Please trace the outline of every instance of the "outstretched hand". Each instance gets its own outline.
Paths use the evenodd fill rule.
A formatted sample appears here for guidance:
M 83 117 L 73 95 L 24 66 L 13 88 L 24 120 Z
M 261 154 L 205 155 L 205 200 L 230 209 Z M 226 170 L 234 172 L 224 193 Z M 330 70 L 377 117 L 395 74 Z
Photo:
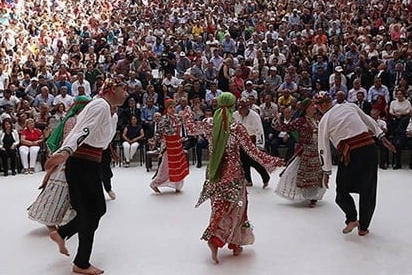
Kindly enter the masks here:
M 394 145 L 385 137 L 384 136 L 381 140 L 384 146 L 389 150 L 394 153 L 396 153 L 396 149 Z
M 67 159 L 69 157 L 69 153 L 65 151 L 63 151 L 53 155 L 46 161 L 45 165 L 45 169 L 46 171 L 50 171 L 50 173 L 60 164 L 64 163 Z
M 328 190 L 329 188 L 329 175 L 325 174 L 323 176 L 323 181 L 322 179 L 323 186 L 327 188 Z

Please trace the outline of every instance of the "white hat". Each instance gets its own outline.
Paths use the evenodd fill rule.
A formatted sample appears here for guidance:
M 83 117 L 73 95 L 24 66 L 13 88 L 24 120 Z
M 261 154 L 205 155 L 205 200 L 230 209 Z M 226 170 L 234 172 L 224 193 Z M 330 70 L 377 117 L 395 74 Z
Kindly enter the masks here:
M 254 45 L 253 41 L 249 41 L 247 44 L 248 46 L 253 45 Z
M 250 85 L 248 84 L 252 85 L 253 84 L 252 81 L 248 80 L 249 81 L 246 81 L 245 85 Z
M 284 41 L 283 38 L 280 37 L 276 40 L 279 41 L 283 42 Z
M 270 70 L 277 71 L 277 68 L 275 66 L 271 66 L 270 69 Z
M 38 81 L 38 78 L 37 77 L 33 77 L 32 79 L 31 77 L 31 81 Z
M 336 72 L 342 72 L 343 70 L 344 69 L 340 66 L 336 66 L 335 69 Z
M 181 51 L 183 52 L 180 52 L 180 56 L 183 57 L 187 56 L 186 55 L 185 52 Z

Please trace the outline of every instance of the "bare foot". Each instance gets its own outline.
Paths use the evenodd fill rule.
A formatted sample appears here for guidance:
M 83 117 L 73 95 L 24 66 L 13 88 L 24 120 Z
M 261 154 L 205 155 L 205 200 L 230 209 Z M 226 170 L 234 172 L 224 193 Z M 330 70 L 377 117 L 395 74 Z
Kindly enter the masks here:
M 78 266 L 74 265 L 73 266 L 72 270 L 74 273 L 90 275 L 94 275 L 103 274 L 104 272 L 104 270 L 101 270 L 97 268 L 92 265 L 85 269 L 79 268 Z
M 156 193 L 161 193 L 159 189 L 157 188 L 159 187 L 151 187 L 152 190 Z
M 211 251 L 211 256 L 213 261 L 217 264 L 219 263 L 217 256 L 218 248 L 213 242 L 209 241 L 208 240 L 208 245 Z
M 343 234 L 347 234 L 351 232 L 352 232 L 353 229 L 358 227 L 359 226 L 359 222 L 357 221 L 353 221 L 355 222 L 349 222 L 347 225 L 342 231 Z
M 178 189 L 175 190 L 176 193 L 180 193 L 182 191 Z
M 60 253 L 68 256 L 70 255 L 67 248 L 65 246 L 65 242 L 63 238 L 61 237 L 57 231 L 54 231 L 50 232 L 50 238 L 58 245 L 59 251 Z
M 56 226 L 47 226 L 47 227 L 49 231 L 49 233 L 50 233 L 57 230 Z
M 243 249 L 241 246 L 238 246 L 234 248 L 233 251 L 233 256 L 238 256 L 242 253 Z

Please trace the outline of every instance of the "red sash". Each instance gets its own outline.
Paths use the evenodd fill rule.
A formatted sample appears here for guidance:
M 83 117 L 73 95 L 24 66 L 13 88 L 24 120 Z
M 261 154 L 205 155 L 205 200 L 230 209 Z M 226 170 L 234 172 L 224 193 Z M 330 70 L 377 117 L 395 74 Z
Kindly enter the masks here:
M 187 159 L 183 149 L 181 137 L 178 135 L 171 136 L 165 136 L 168 161 L 169 177 L 170 182 L 178 182 L 183 180 L 189 173 L 189 167 Z

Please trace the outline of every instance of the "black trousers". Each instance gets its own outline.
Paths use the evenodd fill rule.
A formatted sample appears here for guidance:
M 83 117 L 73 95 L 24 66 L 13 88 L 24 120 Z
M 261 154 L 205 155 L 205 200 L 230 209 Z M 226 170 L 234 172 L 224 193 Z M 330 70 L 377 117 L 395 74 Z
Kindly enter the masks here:
M 335 201 L 345 214 L 346 218 L 345 224 L 356 221 L 358 216 L 354 200 L 350 193 L 359 193 L 359 217 L 360 229 L 367 230 L 370 224 L 376 205 L 377 181 L 377 154 L 376 145 L 372 144 L 351 151 L 350 156 L 350 162 L 348 166 L 339 161 L 336 182 L 336 197 Z
M 107 149 L 103 150 L 102 156 L 101 167 L 101 179 L 103 183 L 103 186 L 106 192 L 110 192 L 112 188 L 111 183 L 111 179 L 113 175 L 111 168 L 112 160 L 110 150 L 108 147 Z
M 245 153 L 243 149 L 241 149 L 240 152 L 240 159 L 242 163 L 243 171 L 244 169 L 245 178 L 248 182 L 252 182 L 251 175 L 251 167 L 254 167 L 261 176 L 263 182 L 269 182 L 270 178 L 270 176 L 264 167 L 250 157 Z
M 8 170 L 9 169 L 7 159 L 10 158 L 11 169 L 12 171 L 16 171 L 16 158 L 17 154 L 16 149 L 7 149 L 9 150 L 0 151 L 0 153 L 2 161 L 2 167 L 4 172 L 6 173 Z
M 69 188 L 69 192 L 71 203 L 77 214 L 75 218 L 67 224 L 59 228 L 58 232 L 63 239 L 67 239 L 77 233 L 78 235 L 78 246 L 77 253 L 74 260 L 74 264 L 81 268 L 88 268 L 93 245 L 95 231 L 98 227 L 99 221 L 106 211 L 106 206 L 101 182 L 100 169 L 100 163 L 77 158 L 71 157 L 67 160 L 65 173 Z

